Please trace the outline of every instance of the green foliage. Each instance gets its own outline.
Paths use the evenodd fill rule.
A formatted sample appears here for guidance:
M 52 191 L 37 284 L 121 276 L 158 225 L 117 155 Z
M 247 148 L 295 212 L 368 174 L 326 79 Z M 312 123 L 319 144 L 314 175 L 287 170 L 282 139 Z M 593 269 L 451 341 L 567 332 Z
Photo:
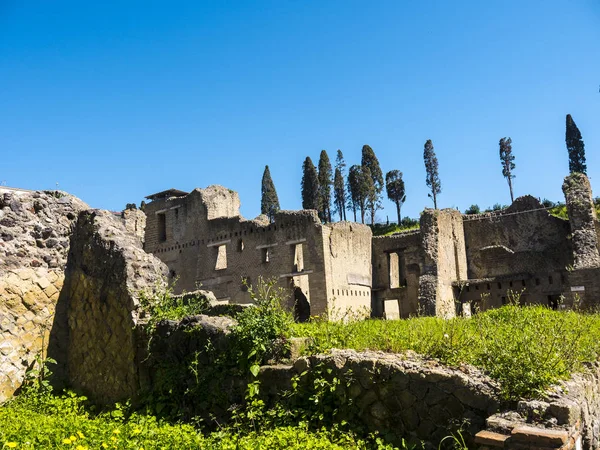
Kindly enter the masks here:
M 438 162 L 431 139 L 427 140 L 424 146 L 424 160 L 426 171 L 426 185 L 430 188 L 431 192 L 428 196 L 434 201 L 434 209 L 437 209 L 437 195 L 441 193 L 441 182 L 438 171 Z
M 370 212 L 371 220 L 371 224 L 374 224 L 376 211 L 382 209 L 381 200 L 381 194 L 384 184 L 382 171 L 380 167 L 379 162 L 372 148 L 368 145 L 364 145 L 362 149 L 361 167 L 364 175 L 371 180 L 365 184 L 368 186 L 366 198 L 367 203 L 367 207 Z
M 318 166 L 318 175 L 320 216 L 323 222 L 331 222 L 331 187 L 333 183 L 332 176 L 333 178 L 332 167 L 328 156 L 326 150 L 321 150 Z
M 501 211 L 509 207 L 507 206 L 509 205 L 501 205 L 500 203 L 496 203 L 491 207 L 486 208 L 484 212 L 496 212 Z
M 137 209 L 137 205 L 134 203 L 127 203 L 125 207 L 125 210 L 135 210 Z
M 476 204 L 474 204 L 465 210 L 465 214 L 478 214 L 481 212 L 479 206 Z
M 405 184 L 402 178 L 403 174 L 398 170 L 393 170 L 386 173 L 386 189 L 387 195 L 390 200 L 395 203 L 397 209 L 397 213 L 398 223 L 402 222 L 401 221 L 401 206 L 406 200 L 405 188 Z
M 346 220 L 346 189 L 344 181 L 346 163 L 345 163 L 342 151 L 338 149 L 336 159 L 334 182 L 334 202 L 336 211 L 340 214 L 340 220 Z
M 502 168 L 502 174 L 507 180 L 509 187 L 511 199 L 512 203 L 514 200 L 512 185 L 512 180 L 516 177 L 511 173 L 515 168 L 515 163 L 513 162 L 515 158 L 512 152 L 512 138 L 500 138 L 499 145 L 499 154 L 501 162 Z
M 567 114 L 566 119 L 566 143 L 569 159 L 569 169 L 570 173 L 576 172 L 586 174 L 587 170 L 585 154 L 585 149 L 581 134 L 577 126 L 573 120 L 570 114 Z
M 302 204 L 303 209 L 311 209 L 320 210 L 319 203 L 319 186 L 317 169 L 315 167 L 310 157 L 307 157 L 303 164 L 303 174 L 301 182 Z
M 146 328 L 152 332 L 160 321 L 167 320 L 179 320 L 185 317 L 201 314 L 207 311 L 210 306 L 210 302 L 204 297 L 191 297 L 177 296 L 173 294 L 173 286 L 176 281 L 171 284 L 167 284 L 164 280 L 157 283 L 153 292 L 140 292 L 139 298 L 142 311 L 146 314 L 147 323 Z
M 204 435 L 190 425 L 169 423 L 150 415 L 134 413 L 129 415 L 126 407 L 118 405 L 114 409 L 95 415 L 87 403 L 87 399 L 70 393 L 61 397 L 48 396 L 42 401 L 33 401 L 27 396 L 20 396 L 0 408 L 0 448 L 33 449 L 66 449 L 81 450 L 110 448 L 143 450 L 183 449 L 214 450 L 269 449 L 302 450 L 309 448 L 329 450 L 378 448 L 382 450 L 393 448 L 382 443 L 372 447 L 368 441 L 358 438 L 354 433 L 324 430 L 312 431 L 305 425 L 273 427 L 257 430 L 238 430 L 234 428 L 226 428 Z
M 483 369 L 500 382 L 504 398 L 516 399 L 522 396 L 534 397 L 551 384 L 582 368 L 582 362 L 596 360 L 600 354 L 600 342 L 595 338 L 600 330 L 600 315 L 550 310 L 542 306 L 520 307 L 514 304 L 475 315 L 472 319 L 458 318 L 447 320 L 431 317 L 413 318 L 396 321 L 369 320 L 346 323 L 317 321 L 306 324 L 294 324 L 293 331 L 294 336 L 307 336 L 313 340 L 307 349 L 308 353 L 320 353 L 332 348 L 353 348 L 360 351 L 368 349 L 395 352 L 411 350 L 424 355 L 437 358 L 444 363 L 454 365 L 461 363 L 468 363 Z
M 275 187 L 270 174 L 269 166 L 267 165 L 264 170 L 261 186 L 261 214 L 264 214 L 268 216 L 270 221 L 273 222 L 275 215 L 280 209 L 278 197 Z
M 415 230 L 419 229 L 420 225 L 418 219 L 413 219 L 409 217 L 404 217 L 399 225 L 395 223 L 385 224 L 380 224 L 370 225 L 374 237 L 375 236 L 382 236 L 391 235 L 399 232 L 411 230 Z
M 256 285 L 247 288 L 255 306 L 247 308 L 236 317 L 238 323 L 232 330 L 232 340 L 234 344 L 234 358 L 241 362 L 243 366 L 247 366 L 255 377 L 259 367 L 266 355 L 279 351 L 280 343 L 287 341 L 293 320 L 293 316 L 282 307 L 284 292 L 282 288 L 276 286 L 276 280 L 266 280 L 259 276 Z
M 354 219 L 356 222 L 356 211 L 360 209 L 361 218 L 361 222 L 364 223 L 365 213 L 368 206 L 369 196 L 374 194 L 373 182 L 368 168 L 358 165 L 354 165 L 349 168 L 348 183 L 348 190 L 350 194 L 350 199 L 351 207 L 354 213 Z

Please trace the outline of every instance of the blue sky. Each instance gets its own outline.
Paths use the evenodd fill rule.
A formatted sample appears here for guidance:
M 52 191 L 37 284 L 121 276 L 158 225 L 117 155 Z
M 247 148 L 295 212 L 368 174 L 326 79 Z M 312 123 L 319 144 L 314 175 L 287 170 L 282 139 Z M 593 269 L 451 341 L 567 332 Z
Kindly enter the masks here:
M 145 195 L 172 187 L 186 190 L 218 183 L 240 192 L 243 215 L 254 218 L 260 211 L 260 183 L 264 167 L 268 163 L 283 209 L 300 209 L 301 164 L 308 154 L 316 163 L 322 148 L 334 159 L 337 148 L 343 151 L 348 165 L 359 163 L 362 144 L 373 146 L 384 172 L 395 168 L 403 171 L 408 196 L 402 214 L 417 217 L 422 208 L 432 205 L 425 183 L 423 144 L 432 138 L 438 158 L 442 190 L 437 205 L 464 209 L 476 202 L 481 208 L 510 200 L 498 157 L 498 139 L 510 135 L 516 157 L 515 194 L 562 200 L 561 183 L 569 168 L 564 139 L 566 113 L 571 113 L 585 140 L 589 177 L 600 195 L 600 4 L 597 0 L 495 1 L 275 1 L 34 1 L 0 0 L 0 180 L 11 186 L 35 189 L 59 188 L 75 194 L 94 207 L 121 210 L 127 202 L 140 202 Z M 395 218 L 395 207 L 387 201 L 378 219 Z

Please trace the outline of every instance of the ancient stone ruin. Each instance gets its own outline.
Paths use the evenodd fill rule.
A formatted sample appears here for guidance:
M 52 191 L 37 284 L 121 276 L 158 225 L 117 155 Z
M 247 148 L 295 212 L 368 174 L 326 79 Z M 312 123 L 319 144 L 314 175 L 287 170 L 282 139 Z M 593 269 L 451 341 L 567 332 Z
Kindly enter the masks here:
M 244 304 L 250 301 L 244 281 L 252 282 L 260 275 L 277 278 L 290 293 L 289 305 L 301 321 L 311 315 L 336 314 L 342 316 L 347 309 L 371 308 L 373 315 L 391 318 L 407 317 L 417 313 L 446 317 L 499 306 L 518 299 L 522 304 L 571 305 L 574 300 L 589 306 L 600 303 L 600 293 L 596 275 L 600 264 L 597 235 L 599 231 L 589 182 L 583 174 L 573 174 L 565 179 L 564 190 L 570 221 L 551 216 L 537 199 L 530 196 L 520 197 L 505 211 L 465 216 L 454 210 L 426 210 L 421 214 L 420 229 L 383 237 L 372 237 L 369 227 L 349 222 L 322 224 L 314 211 L 280 211 L 271 224 L 264 216 L 248 221 L 239 214 L 240 201 L 237 193 L 217 185 L 187 193 L 171 189 L 148 197 L 145 249 L 160 258 L 167 265 L 179 291 L 192 290 L 201 285 L 214 292 L 218 302 Z
M 521 197 L 503 212 L 465 216 L 454 210 L 424 210 L 419 230 L 374 238 L 368 226 L 347 222 L 322 225 L 315 211 L 280 211 L 272 223 L 265 217 L 247 220 L 240 216 L 238 194 L 218 185 L 188 193 L 171 190 L 152 195 L 143 216 L 138 210 L 119 215 L 91 209 L 80 200 L 61 192 L 34 192 L 1 188 L 0 202 L 0 403 L 15 393 L 36 356 L 46 352 L 58 361 L 55 381 L 62 381 L 104 404 L 134 398 L 153 385 L 151 361 L 147 357 L 148 341 L 140 325 L 146 313 L 141 306 L 141 297 L 163 289 L 168 277 L 178 292 L 208 289 L 207 299 L 214 304 L 250 304 L 248 289 L 260 276 L 275 278 L 289 294 L 287 305 L 299 321 L 318 314 L 334 319 L 365 312 L 392 319 L 417 313 L 447 317 L 498 306 L 518 298 L 523 303 L 592 307 L 600 303 L 598 229 L 589 181 L 578 173 L 566 178 L 563 186 L 570 221 L 553 217 L 532 197 Z M 415 355 L 391 355 L 344 351 L 294 360 L 289 365 L 265 366 L 260 371 L 266 402 L 280 395 L 294 376 L 330 367 L 332 376 L 353 375 L 341 396 L 340 409 L 351 400 L 368 430 L 387 429 L 400 418 L 399 434 L 421 439 L 439 438 L 452 421 L 468 416 L 472 425 L 467 436 L 485 448 L 597 448 L 599 440 L 598 367 L 572 380 L 538 404 L 522 402 L 511 412 L 498 399 L 496 384 L 470 367 L 451 369 Z M 178 355 L 176 338 L 197 327 L 207 330 L 206 340 L 214 340 L 227 335 L 228 320 L 199 317 L 165 325 L 163 347 L 152 358 L 172 358 Z M 534 428 L 525 419 L 529 413 L 541 416 Z M 185 349 L 204 348 L 206 341 L 189 342 Z

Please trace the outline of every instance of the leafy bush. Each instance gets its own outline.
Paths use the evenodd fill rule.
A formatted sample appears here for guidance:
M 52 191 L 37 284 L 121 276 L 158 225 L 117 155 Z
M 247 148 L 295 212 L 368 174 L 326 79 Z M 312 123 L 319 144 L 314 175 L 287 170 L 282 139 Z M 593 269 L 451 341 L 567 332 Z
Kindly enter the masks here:
M 334 348 L 353 348 L 359 351 L 368 349 L 390 352 L 400 352 L 412 350 L 427 356 L 438 358 L 441 362 L 452 365 L 468 363 L 485 370 L 493 378 L 500 381 L 504 398 L 534 397 L 551 384 L 582 368 L 582 362 L 596 360 L 600 354 L 600 342 L 597 338 L 600 328 L 600 315 L 550 310 L 541 306 L 522 307 L 511 305 L 478 314 L 471 319 L 459 318 L 447 320 L 432 317 L 414 318 L 396 321 L 370 320 L 345 323 L 319 321 L 293 325 L 293 335 L 311 337 L 313 342 L 307 348 L 307 353 L 319 353 Z
M 234 344 L 234 353 L 233 357 L 249 368 L 254 376 L 258 374 L 258 369 L 266 355 L 277 353 L 280 349 L 275 347 L 280 347 L 286 343 L 290 333 L 290 328 L 293 322 L 293 316 L 283 308 L 282 304 L 285 293 L 282 288 L 276 286 L 276 280 L 265 280 L 260 276 L 255 286 L 248 286 L 248 291 L 253 301 L 253 306 L 247 308 L 236 316 L 237 324 L 232 330 L 232 340 Z
M 72 393 L 61 397 L 46 396 L 42 397 L 20 396 L 0 408 L 0 449 L 64 449 L 69 448 L 76 450 L 114 448 L 143 450 L 176 449 L 228 450 L 247 449 L 298 449 L 314 448 L 327 450 L 351 448 L 362 449 L 370 448 L 366 441 L 357 438 L 354 434 L 323 430 L 310 432 L 305 425 L 270 428 L 260 431 L 239 432 L 229 427 L 205 436 L 188 424 L 171 424 L 148 415 L 126 413 L 126 408 L 119 406 L 112 410 L 96 415 L 90 412 L 85 397 L 78 397 Z M 378 448 L 389 449 L 393 447 L 382 444 Z

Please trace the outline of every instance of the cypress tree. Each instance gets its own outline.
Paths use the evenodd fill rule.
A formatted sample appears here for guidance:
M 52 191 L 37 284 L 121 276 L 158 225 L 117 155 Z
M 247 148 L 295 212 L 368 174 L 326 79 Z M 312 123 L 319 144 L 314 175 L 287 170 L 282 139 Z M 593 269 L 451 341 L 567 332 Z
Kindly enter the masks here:
M 302 201 L 302 205 L 303 209 L 314 209 L 318 211 L 320 210 L 319 205 L 319 194 L 318 173 L 310 157 L 307 157 L 303 164 L 303 175 L 301 183 Z
M 580 132 L 570 114 L 567 114 L 566 119 L 566 142 L 569 158 L 569 169 L 571 173 L 576 172 L 586 174 L 587 170 L 584 143 Z
M 337 211 L 340 215 L 340 221 L 346 220 L 346 189 L 344 181 L 346 163 L 345 163 L 342 151 L 338 149 L 337 151 L 335 171 L 334 182 L 334 201 Z
M 382 207 L 381 204 L 381 195 L 383 188 L 383 175 L 377 158 L 372 148 L 368 145 L 364 145 L 362 149 L 362 156 L 361 163 L 362 167 L 367 169 L 372 181 L 371 186 L 371 190 L 368 194 L 367 205 L 371 215 L 371 224 L 374 225 L 375 216 L 375 212 Z
M 364 223 L 365 214 L 368 205 L 369 197 L 374 191 L 372 178 L 369 170 L 367 167 L 356 165 L 350 167 L 348 178 L 348 187 L 350 194 L 350 203 L 354 213 L 354 217 L 356 222 L 356 210 L 359 209 L 361 216 L 361 222 Z
M 406 198 L 405 191 L 405 184 L 402 178 L 403 174 L 398 170 L 393 170 L 386 173 L 386 187 L 387 195 L 390 200 L 395 203 L 397 210 L 397 224 L 400 225 L 401 221 L 401 205 L 405 202 Z
M 500 139 L 499 144 L 500 159 L 502 166 L 502 174 L 507 180 L 509 187 L 511 202 L 514 202 L 513 190 L 512 185 L 512 181 L 515 177 L 511 171 L 515 169 L 515 165 L 514 161 L 515 157 L 512 153 L 512 141 L 510 137 Z
M 276 214 L 280 209 L 278 197 L 270 172 L 268 164 L 266 165 L 264 171 L 262 179 L 261 196 L 261 213 L 267 215 L 272 223 L 273 222 Z
M 334 203 L 336 212 L 339 214 L 340 218 L 339 220 L 341 221 L 345 220 L 345 193 L 344 180 L 340 169 L 336 167 L 335 171 L 334 180 Z
M 431 193 L 427 195 L 434 200 L 434 209 L 437 209 L 437 196 L 441 191 L 441 183 L 438 172 L 438 161 L 434 151 L 434 148 L 431 140 L 427 140 L 424 146 L 424 160 L 426 171 L 426 185 L 431 189 Z
M 326 150 L 322 150 L 320 154 L 318 169 L 319 193 L 320 212 L 321 218 L 324 222 L 331 222 L 331 187 L 333 183 L 332 176 L 332 167 Z

